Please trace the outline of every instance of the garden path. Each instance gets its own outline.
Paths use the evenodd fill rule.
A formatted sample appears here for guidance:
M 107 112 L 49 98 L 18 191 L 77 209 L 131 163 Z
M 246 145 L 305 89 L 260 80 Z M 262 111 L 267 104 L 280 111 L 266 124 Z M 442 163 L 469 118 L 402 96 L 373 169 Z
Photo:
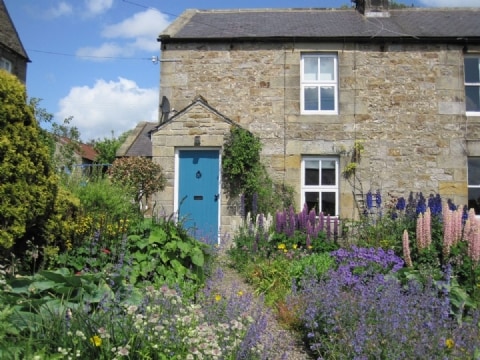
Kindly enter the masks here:
M 308 355 L 303 342 L 294 332 L 286 329 L 279 322 L 272 310 L 262 303 L 263 308 L 267 318 L 267 332 L 262 337 L 262 342 L 269 343 L 273 351 L 268 357 L 268 360 L 310 360 L 313 358 Z M 237 271 L 230 266 L 226 255 L 221 254 L 217 258 L 214 268 L 220 268 L 223 276 L 215 282 L 215 288 L 225 290 L 221 293 L 229 293 L 229 290 L 234 289 L 241 291 L 245 294 L 254 294 L 254 290 Z

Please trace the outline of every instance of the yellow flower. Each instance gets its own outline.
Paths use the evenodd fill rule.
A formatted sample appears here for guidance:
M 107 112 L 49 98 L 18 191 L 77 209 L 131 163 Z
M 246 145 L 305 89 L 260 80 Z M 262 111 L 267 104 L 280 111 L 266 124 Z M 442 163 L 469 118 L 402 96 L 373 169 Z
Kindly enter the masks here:
M 219 294 L 216 294 L 215 297 L 215 301 L 217 301 L 217 302 L 221 300 L 222 298 L 223 297 Z
M 243 295 L 243 291 L 239 290 L 241 291 L 238 291 L 237 294 L 238 296 L 242 296 Z
M 445 346 L 449 349 L 453 348 L 455 344 L 453 339 L 449 338 L 448 337 L 445 341 Z
M 99 336 L 95 335 L 94 336 L 90 338 L 90 342 L 95 346 L 97 347 L 101 346 L 102 342 L 102 340 Z
M 282 243 L 283 244 L 279 244 L 278 247 L 279 250 L 286 249 L 286 245 Z
M 298 245 L 296 244 L 294 244 L 293 247 L 293 249 L 297 249 Z

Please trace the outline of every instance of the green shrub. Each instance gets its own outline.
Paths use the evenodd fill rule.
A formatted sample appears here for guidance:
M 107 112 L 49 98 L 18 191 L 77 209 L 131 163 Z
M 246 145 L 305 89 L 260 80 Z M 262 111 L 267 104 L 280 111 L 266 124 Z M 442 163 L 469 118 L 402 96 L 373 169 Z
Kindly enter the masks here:
M 34 115 L 33 107 L 27 105 L 25 86 L 14 76 L 0 69 L 0 196 L 1 200 L 0 205 L 0 248 L 9 249 L 15 244 L 20 254 L 25 248 L 25 242 L 35 237 L 36 244 L 43 245 L 46 241 L 38 235 L 43 233 L 43 229 L 51 214 L 57 189 L 57 180 L 52 167 L 48 147 L 42 140 L 40 136 L 40 129 Z

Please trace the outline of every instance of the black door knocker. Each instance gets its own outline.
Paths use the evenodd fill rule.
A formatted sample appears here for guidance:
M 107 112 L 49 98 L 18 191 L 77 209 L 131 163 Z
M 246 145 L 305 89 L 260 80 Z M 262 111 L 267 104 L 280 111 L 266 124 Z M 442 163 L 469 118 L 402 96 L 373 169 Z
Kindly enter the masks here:
M 196 173 L 196 178 L 198 179 L 202 177 L 202 175 L 200 171 L 198 170 Z

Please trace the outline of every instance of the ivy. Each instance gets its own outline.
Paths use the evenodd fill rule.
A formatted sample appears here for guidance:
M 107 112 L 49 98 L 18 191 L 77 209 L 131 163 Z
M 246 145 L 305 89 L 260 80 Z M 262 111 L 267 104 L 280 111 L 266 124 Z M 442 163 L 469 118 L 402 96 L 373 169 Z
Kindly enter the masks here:
M 260 158 L 261 145 L 260 140 L 251 133 L 239 127 L 232 127 L 230 131 L 230 135 L 226 142 L 224 148 L 222 166 L 224 180 L 229 192 L 231 196 L 237 196 L 247 191 L 249 187 L 255 187 L 255 180 L 261 167 Z
M 235 126 L 230 129 L 230 133 L 224 145 L 222 160 L 222 174 L 224 187 L 231 198 L 237 197 L 241 195 L 245 196 L 245 215 L 249 212 L 253 214 L 264 213 L 273 213 L 279 209 L 292 204 L 292 197 L 293 191 L 283 184 L 278 184 L 272 181 L 261 161 L 260 152 L 262 148 L 260 139 L 248 131 L 238 126 Z

